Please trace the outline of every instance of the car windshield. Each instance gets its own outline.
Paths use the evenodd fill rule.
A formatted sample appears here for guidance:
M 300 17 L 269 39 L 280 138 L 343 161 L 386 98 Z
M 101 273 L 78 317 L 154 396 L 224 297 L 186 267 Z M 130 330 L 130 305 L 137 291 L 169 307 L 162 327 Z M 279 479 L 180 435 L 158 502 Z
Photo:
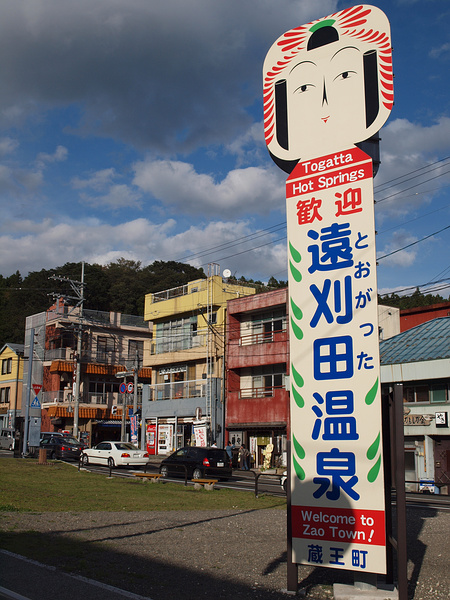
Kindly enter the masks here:
M 78 444 L 79 443 L 77 439 L 75 437 L 69 436 L 64 436 L 62 439 L 62 443 Z
M 117 442 L 119 443 L 115 443 L 115 447 L 119 450 L 138 450 L 138 448 L 134 445 L 130 443 L 122 442 Z

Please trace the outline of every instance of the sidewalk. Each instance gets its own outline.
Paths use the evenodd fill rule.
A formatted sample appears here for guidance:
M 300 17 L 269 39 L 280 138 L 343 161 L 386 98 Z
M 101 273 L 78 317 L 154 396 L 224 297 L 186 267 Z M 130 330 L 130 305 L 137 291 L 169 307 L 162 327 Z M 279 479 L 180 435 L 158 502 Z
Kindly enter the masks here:
M 0 600 L 45 600 L 51 597 L 62 600 L 102 600 L 152 600 L 146 596 L 139 595 L 99 582 L 76 575 L 67 574 L 53 567 L 20 556 L 0 549 L 1 564 L 0 585 Z

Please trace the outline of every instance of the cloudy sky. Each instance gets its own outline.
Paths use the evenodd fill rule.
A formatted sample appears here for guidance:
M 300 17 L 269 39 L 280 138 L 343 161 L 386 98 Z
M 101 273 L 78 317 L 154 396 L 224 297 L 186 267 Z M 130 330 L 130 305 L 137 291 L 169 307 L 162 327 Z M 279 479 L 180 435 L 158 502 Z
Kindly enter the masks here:
M 1 273 L 6 277 L 17 270 L 26 273 L 79 260 L 104 264 L 122 257 L 148 264 L 156 260 L 179 260 L 203 267 L 213 262 L 239 276 L 267 281 L 270 276 L 287 280 L 286 259 L 285 174 L 270 161 L 263 139 L 262 112 L 262 63 L 271 44 L 285 31 L 351 5 L 333 0 L 66 0 L 3 0 L 0 5 L 0 182 L 2 217 L 0 224 Z M 394 54 L 395 106 L 381 134 L 382 165 L 375 180 L 379 288 L 384 291 L 449 280 L 450 208 L 450 29 L 450 3 L 446 0 L 374 0 L 391 21 Z

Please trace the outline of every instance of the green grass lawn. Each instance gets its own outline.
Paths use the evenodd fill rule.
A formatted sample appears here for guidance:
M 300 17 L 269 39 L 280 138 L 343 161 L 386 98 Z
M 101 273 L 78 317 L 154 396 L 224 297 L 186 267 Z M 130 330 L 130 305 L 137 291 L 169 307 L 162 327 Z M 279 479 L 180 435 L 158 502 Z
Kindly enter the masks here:
M 255 497 L 253 493 L 217 488 L 211 492 L 194 490 L 193 486 L 187 486 L 165 482 L 155 484 L 143 482 L 137 478 L 107 477 L 110 471 L 105 468 L 105 475 L 76 470 L 77 466 L 53 461 L 46 465 L 41 465 L 34 459 L 22 459 L 0 458 L 0 511 L 64 512 L 93 511 L 152 511 L 167 510 L 252 509 L 283 508 L 286 504 L 285 499 L 268 496 Z

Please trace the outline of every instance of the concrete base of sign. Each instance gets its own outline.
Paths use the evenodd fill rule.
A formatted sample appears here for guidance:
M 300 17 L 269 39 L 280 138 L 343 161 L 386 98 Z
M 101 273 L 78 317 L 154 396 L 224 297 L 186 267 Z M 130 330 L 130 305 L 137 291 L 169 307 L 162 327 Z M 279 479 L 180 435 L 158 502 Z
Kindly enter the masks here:
M 352 585 L 338 584 L 334 584 L 333 587 L 334 600 L 398 600 L 398 590 L 389 586 L 384 587 L 381 583 L 377 589 L 365 590 L 359 589 Z

